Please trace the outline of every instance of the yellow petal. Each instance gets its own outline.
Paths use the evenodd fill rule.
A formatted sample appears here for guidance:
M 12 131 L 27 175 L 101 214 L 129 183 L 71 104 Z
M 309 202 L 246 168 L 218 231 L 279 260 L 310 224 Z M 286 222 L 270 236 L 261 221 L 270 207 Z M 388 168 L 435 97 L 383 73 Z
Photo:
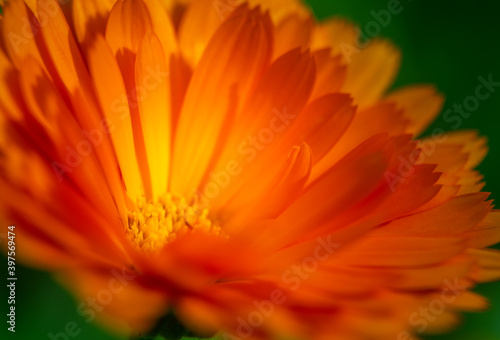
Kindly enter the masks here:
M 273 53 L 273 59 L 275 59 L 289 51 L 298 48 L 305 50 L 309 47 L 311 37 L 312 27 L 313 27 L 311 18 L 301 18 L 296 12 L 283 19 L 275 28 L 275 41 Z
M 399 89 L 387 96 L 385 100 L 387 101 L 396 103 L 398 107 L 405 111 L 405 115 L 410 121 L 409 132 L 419 135 L 433 122 L 440 112 L 444 103 L 444 97 L 437 92 L 433 86 L 425 85 L 415 85 Z
M 393 45 L 386 41 L 378 40 L 372 40 L 369 45 L 358 54 L 353 56 L 348 68 L 346 81 L 343 90 L 353 95 L 355 103 L 363 107 L 373 103 L 382 97 L 387 90 L 392 84 L 398 72 L 400 64 L 400 53 Z
M 169 175 L 171 140 L 171 116 L 170 85 L 168 61 L 168 56 L 164 55 L 161 42 L 157 36 L 153 34 L 144 36 L 145 37 L 139 48 L 136 63 L 136 85 L 143 93 L 141 99 L 138 104 L 146 151 L 150 172 L 153 198 L 156 199 L 167 191 L 167 183 Z

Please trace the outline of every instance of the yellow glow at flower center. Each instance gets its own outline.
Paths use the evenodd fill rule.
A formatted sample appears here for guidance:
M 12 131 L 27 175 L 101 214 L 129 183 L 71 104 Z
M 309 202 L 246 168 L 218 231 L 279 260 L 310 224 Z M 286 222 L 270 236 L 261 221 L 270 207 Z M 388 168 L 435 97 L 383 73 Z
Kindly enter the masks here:
M 142 250 L 148 252 L 152 252 L 159 249 L 167 243 L 173 241 L 179 236 L 192 231 L 197 230 L 211 233 L 219 235 L 220 231 L 220 227 L 212 222 L 208 217 L 208 209 L 202 209 L 195 203 L 190 204 L 183 198 L 177 197 L 167 193 L 156 202 L 148 203 L 143 198 L 137 201 L 136 209 L 128 212 L 128 223 L 127 236 L 132 243 Z

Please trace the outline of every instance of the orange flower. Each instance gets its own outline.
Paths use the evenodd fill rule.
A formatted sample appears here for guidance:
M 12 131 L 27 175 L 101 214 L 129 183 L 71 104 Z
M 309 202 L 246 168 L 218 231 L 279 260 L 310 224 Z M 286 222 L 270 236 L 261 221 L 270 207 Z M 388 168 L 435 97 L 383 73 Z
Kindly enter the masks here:
M 500 279 L 500 253 L 485 248 L 500 241 L 500 212 L 493 210 L 480 175 L 474 169 L 486 154 L 485 140 L 469 130 L 416 139 L 440 111 L 444 99 L 430 86 L 411 86 L 386 94 L 399 68 L 399 51 L 386 41 L 376 39 L 361 49 L 354 26 L 338 19 L 316 24 L 309 11 L 296 0 L 251 0 L 247 5 L 235 0 L 164 1 L 152 0 L 95 1 L 75 0 L 61 8 L 55 0 L 11 0 L 3 11 L 0 59 L 1 123 L 0 148 L 0 207 L 5 223 L 17 225 L 18 257 L 26 263 L 52 272 L 83 300 L 78 311 L 89 321 L 97 318 L 118 331 L 144 334 L 163 316 L 171 312 L 188 328 L 204 334 L 221 330 L 223 339 L 289 337 L 309 339 L 409 339 L 411 333 L 446 329 L 454 324 L 459 311 L 485 309 L 486 301 L 469 290 L 475 283 Z M 429 306 L 430 319 L 418 319 L 421 306 Z

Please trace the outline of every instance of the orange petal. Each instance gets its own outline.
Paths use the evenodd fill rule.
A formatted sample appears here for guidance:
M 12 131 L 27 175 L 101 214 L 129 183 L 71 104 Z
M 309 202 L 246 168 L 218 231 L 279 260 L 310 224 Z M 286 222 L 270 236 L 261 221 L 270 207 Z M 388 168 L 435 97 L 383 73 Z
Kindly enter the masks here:
M 215 166 L 216 172 L 221 171 L 232 161 L 238 162 L 243 168 L 242 173 L 232 179 L 231 185 L 221 188 L 220 193 L 211 200 L 214 210 L 225 207 L 224 211 L 228 212 L 227 205 L 229 200 L 237 195 L 241 186 L 255 178 L 261 178 L 265 176 L 268 180 L 272 180 L 284 162 L 291 147 L 303 141 L 294 139 L 289 143 L 284 144 L 280 143 L 287 135 L 287 131 L 301 113 L 309 99 L 314 83 L 315 68 L 313 59 L 309 52 L 303 53 L 296 49 L 279 58 L 269 67 L 259 81 L 255 90 L 241 109 L 237 118 L 241 122 L 233 127 L 226 145 L 230 146 L 222 149 Z M 261 164 L 266 164 L 265 172 Z
M 12 119 L 17 120 L 21 119 L 22 115 L 21 109 L 23 101 L 19 89 L 19 80 L 17 76 L 17 72 L 14 66 L 3 52 L 4 51 L 0 51 L 0 93 L 4 93 L 4 97 L 0 103 L 0 109 L 3 114 Z M 2 120 L 0 120 L 0 127 L 2 124 Z
M 37 60 L 42 65 L 44 65 L 39 49 L 39 46 L 44 44 L 38 31 L 34 31 L 34 27 L 40 27 L 40 24 L 33 13 L 22 0 L 12 0 L 7 6 L 3 8 L 4 14 L 2 21 L 2 33 L 6 51 L 8 55 L 18 69 L 22 68 L 22 63 L 25 58 L 29 56 Z
M 348 95 L 340 94 L 331 94 L 320 98 L 310 103 L 293 123 L 293 125 L 288 132 L 284 142 L 291 143 L 297 143 L 304 141 L 310 146 L 313 152 L 313 163 L 316 164 L 323 158 L 342 137 L 350 125 L 355 115 L 355 109 L 352 105 L 352 100 Z
M 232 2 L 204 0 L 194 2 L 188 6 L 182 18 L 179 29 L 179 44 L 183 55 L 191 66 L 197 65 L 209 42 L 212 37 L 224 20 L 234 9 Z
M 165 307 L 168 303 L 169 297 L 162 292 L 153 291 L 142 286 L 139 281 L 139 274 L 126 268 L 125 265 L 113 267 L 106 270 L 82 268 L 67 272 L 59 277 L 60 282 L 74 291 L 83 302 L 79 307 L 84 306 L 83 311 L 90 307 L 87 299 L 98 299 L 103 297 L 103 291 L 108 292 L 111 297 L 108 303 L 102 305 L 100 313 L 96 313 L 96 320 L 104 324 L 118 334 L 135 337 L 138 333 L 142 334 L 149 331 L 155 324 L 160 316 L 166 314 Z
M 136 53 L 145 34 L 153 30 L 153 22 L 149 10 L 143 0 L 125 0 L 115 2 L 108 19 L 106 30 L 106 39 L 115 55 L 120 53 L 124 58 L 126 53 Z
M 314 100 L 315 99 L 327 94 L 339 92 L 344 84 L 346 76 L 347 68 L 342 62 L 341 56 L 332 57 L 330 54 L 330 50 L 326 49 L 325 50 L 321 50 L 314 53 L 314 57 L 316 62 L 317 72 L 315 87 L 311 96 Z
M 463 145 L 456 144 L 440 143 L 430 139 L 424 139 L 419 142 L 419 147 L 423 150 L 420 159 L 417 163 L 436 164 L 437 166 L 436 171 L 455 174 L 463 170 L 468 162 L 469 156 L 463 151 Z
M 348 249 L 341 255 L 346 264 L 355 266 L 394 267 L 416 267 L 434 265 L 442 262 L 461 253 L 465 248 L 465 244 L 463 238 L 459 237 L 418 237 L 396 236 L 375 236 L 364 238 Z
M 458 295 L 456 300 L 452 304 L 453 307 L 462 311 L 472 312 L 483 311 L 488 311 L 490 304 L 486 298 L 478 294 L 468 291 L 466 291 L 459 295 Z
M 370 44 L 357 55 L 353 57 L 347 71 L 347 77 L 343 90 L 353 95 L 356 104 L 364 107 L 373 103 L 381 97 L 392 84 L 397 74 L 400 64 L 400 52 L 391 44 L 385 41 L 379 40 L 372 40 Z
M 243 7 L 222 25 L 215 34 L 205 51 L 194 73 L 188 89 L 178 124 L 176 133 L 173 156 L 173 170 L 171 179 L 172 191 L 178 194 L 189 196 L 197 188 L 207 169 L 215 150 L 222 129 L 228 118 L 228 111 L 231 107 L 232 100 L 237 92 L 239 98 L 246 98 L 249 90 L 253 87 L 257 76 L 266 67 L 270 57 L 269 17 L 256 10 L 251 11 Z
M 408 161 L 404 167 L 398 166 L 397 173 L 389 170 L 385 173 L 386 180 L 392 191 L 392 195 L 377 209 L 385 213 L 388 221 L 405 215 L 411 212 L 432 200 L 437 195 L 441 187 L 435 184 L 441 174 L 434 172 L 435 166 L 431 165 L 421 165 L 412 167 Z M 414 197 L 409 200 L 408 197 Z
M 113 232 L 104 228 L 111 226 L 109 223 L 103 223 L 103 219 L 98 217 L 93 209 L 83 209 L 79 211 L 71 209 L 76 207 L 81 208 L 88 207 L 86 202 L 80 206 L 81 201 L 72 201 L 71 205 L 65 206 L 66 211 L 54 215 L 51 211 L 52 202 L 42 203 L 44 198 L 29 196 L 0 179 L 0 187 L 4 193 L 8 193 L 10 200 L 2 203 L 14 220 L 22 224 L 24 229 L 21 233 L 26 233 L 37 239 L 38 242 L 44 242 L 49 245 L 51 250 L 56 252 L 61 250 L 68 254 L 79 262 L 84 263 L 88 261 L 105 265 L 116 265 L 124 260 L 123 252 L 119 248 L 115 247 L 113 242 L 108 236 Z M 27 248 L 24 257 L 32 250 Z M 74 221 L 81 221 L 79 225 L 75 225 Z M 95 238 L 99 233 L 102 238 Z M 66 216 L 71 218 L 69 224 Z M 46 262 L 42 261 L 46 265 L 53 267 Z M 24 246 L 18 250 L 24 251 Z
M 477 262 L 480 267 L 480 270 L 477 278 L 475 279 L 479 282 L 486 282 L 495 281 L 500 279 L 500 251 L 491 249 L 469 249 L 468 254 L 472 256 Z
M 468 162 L 465 166 L 466 169 L 472 169 L 478 166 L 486 156 L 488 151 L 487 138 L 478 136 L 477 131 L 461 130 L 463 131 L 457 131 L 446 134 L 446 138 L 445 142 L 451 144 L 462 144 L 464 147 L 463 152 L 467 153 L 469 156 Z
M 465 234 L 470 243 L 470 246 L 476 248 L 485 248 L 491 246 L 500 242 L 500 211 L 496 210 L 490 212 L 486 218 L 479 224 L 473 228 Z
M 339 221 L 337 228 L 346 223 L 344 219 L 357 220 L 362 216 L 346 216 L 349 209 L 374 192 L 383 182 L 383 174 L 387 168 L 388 162 L 386 151 L 382 149 L 371 150 L 375 144 L 369 141 L 360 146 L 310 185 L 303 195 L 287 208 L 273 224 L 262 231 L 253 230 L 257 241 L 264 245 L 279 244 L 283 246 L 292 241 L 301 239 L 301 235 L 309 234 L 317 228 L 333 221 Z M 332 188 L 336 188 L 332 197 Z M 329 231 L 333 231 L 333 225 Z
M 116 0 L 74 0 L 72 6 L 73 6 L 72 10 L 75 32 L 77 38 L 80 44 L 86 46 L 95 39 L 98 34 L 104 35 L 108 16 Z
M 273 60 L 293 49 L 298 48 L 304 50 L 308 48 L 310 43 L 311 35 L 313 24 L 311 18 L 304 19 L 295 12 L 282 20 L 279 24 L 275 26 L 275 33 L 274 31 L 275 40 L 273 52 Z
M 313 34 L 312 49 L 331 49 L 332 54 L 341 56 L 344 61 L 350 62 L 353 54 L 358 54 L 360 51 L 358 40 L 359 38 L 359 34 L 356 29 L 355 25 L 342 19 L 335 18 L 327 20 L 323 23 L 316 25 Z
M 449 235 L 461 234 L 468 231 L 481 222 L 488 214 L 491 209 L 490 202 L 485 201 L 489 194 L 480 193 L 478 194 L 468 195 L 457 197 L 453 199 L 441 206 L 421 213 L 415 214 L 398 219 L 374 231 L 374 235 L 387 236 L 398 236 L 402 237 L 409 236 L 443 237 Z
M 113 131 L 110 135 L 117 155 L 118 161 L 128 194 L 132 197 L 138 197 L 142 191 L 142 184 L 133 141 L 133 134 L 131 122 L 131 116 L 124 83 L 118 65 L 110 48 L 102 36 L 98 35 L 88 52 L 88 59 L 89 67 L 97 94 L 104 116 L 113 127 Z
M 132 126 L 134 134 L 134 144 L 145 193 L 148 198 L 152 198 L 151 185 L 151 181 L 143 134 L 138 107 L 139 98 L 135 78 L 135 72 L 130 72 L 130 70 L 135 70 L 136 59 L 136 55 L 143 38 L 147 33 L 151 33 L 154 30 L 152 17 L 148 8 L 144 0 L 123 0 L 115 3 L 108 18 L 105 37 L 115 56 L 121 71 L 127 93 L 132 120 Z
M 428 290 L 440 288 L 445 280 L 457 277 L 466 277 L 470 271 L 473 262 L 468 256 L 460 256 L 444 263 L 433 266 L 429 266 L 418 268 L 399 268 L 394 269 L 394 275 L 398 278 L 390 282 L 390 287 L 398 289 L 411 290 Z M 373 268 L 374 271 L 379 270 L 378 268 Z
M 272 182 L 268 182 L 250 183 L 240 190 L 245 193 L 245 199 L 249 201 L 246 205 L 241 207 L 235 217 L 226 223 L 224 230 L 229 233 L 234 233 L 235 228 L 238 229 L 247 224 L 249 220 L 255 220 L 276 217 L 287 206 L 293 201 L 302 190 L 311 170 L 312 162 L 312 154 L 311 150 L 307 144 L 303 143 L 300 148 L 297 146 L 293 148 L 286 162 Z M 243 197 L 239 201 L 244 202 Z
M 192 75 L 192 70 L 182 56 L 176 55 L 172 55 L 170 61 L 171 94 L 172 108 L 172 126 L 176 128 L 178 120 L 184 101 L 185 97 Z
M 410 121 L 409 132 L 419 136 L 434 120 L 440 112 L 444 103 L 444 97 L 436 91 L 436 90 L 433 86 L 425 85 L 415 85 L 399 89 L 389 94 L 385 100 L 389 102 L 393 102 L 397 104 L 397 106 L 405 111 L 405 115 Z
M 26 63 L 21 73 L 21 89 L 25 103 L 34 119 L 38 121 L 43 127 L 43 122 L 52 127 L 57 134 L 45 139 L 34 139 L 38 142 L 35 148 L 43 150 L 43 154 L 47 155 L 55 172 L 51 178 L 57 179 L 61 182 L 68 180 L 72 181 L 98 210 L 105 212 L 116 212 L 116 208 L 109 190 L 111 183 L 107 182 L 103 176 L 103 172 L 99 166 L 96 156 L 95 148 L 82 131 L 80 126 L 76 123 L 59 94 L 48 77 L 34 59 L 30 59 Z M 101 139 L 105 138 L 101 135 Z
M 403 114 L 403 111 L 397 109 L 395 105 L 384 103 L 379 103 L 374 106 L 363 110 L 358 109 L 351 124 L 346 132 L 339 141 L 313 170 L 312 179 L 316 178 L 324 172 L 359 144 L 371 137 L 380 133 L 388 133 L 391 135 L 399 135 L 405 133 L 408 123 Z M 372 123 L 366 124 L 367 120 Z
M 46 25 L 42 25 L 41 32 L 46 43 L 48 52 L 54 63 L 57 72 L 66 90 L 59 89 L 63 94 L 67 91 L 72 107 L 72 111 L 80 125 L 87 134 L 100 135 L 93 140 L 93 145 L 99 144 L 93 150 L 98 160 L 117 206 L 123 210 L 124 197 L 115 156 L 109 136 L 95 129 L 102 124 L 102 115 L 97 104 L 90 76 L 82 57 L 78 46 L 72 34 L 61 9 L 56 0 L 38 0 L 38 9 L 41 15 L 46 8 L 53 10 L 51 18 Z M 124 211 L 121 209 L 121 218 L 124 219 Z
M 171 19 L 167 14 L 164 8 L 158 0 L 143 0 L 147 8 L 148 8 L 151 19 L 153 30 L 159 40 L 166 56 L 172 53 L 177 53 L 178 49 L 176 34 Z

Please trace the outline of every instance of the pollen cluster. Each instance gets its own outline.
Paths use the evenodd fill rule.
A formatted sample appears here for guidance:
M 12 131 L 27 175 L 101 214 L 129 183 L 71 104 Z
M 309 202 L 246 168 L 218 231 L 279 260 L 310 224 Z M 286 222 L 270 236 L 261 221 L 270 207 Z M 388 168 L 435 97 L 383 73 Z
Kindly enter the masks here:
M 175 196 L 170 194 L 166 194 L 154 202 L 147 202 L 144 198 L 140 198 L 137 203 L 135 209 L 128 212 L 128 228 L 126 232 L 128 239 L 138 248 L 146 252 L 153 252 L 159 249 L 166 244 L 174 240 L 179 236 L 195 230 L 220 235 L 220 227 L 212 222 L 208 217 L 208 209 L 201 209 L 195 201 L 188 203 L 184 198 Z

